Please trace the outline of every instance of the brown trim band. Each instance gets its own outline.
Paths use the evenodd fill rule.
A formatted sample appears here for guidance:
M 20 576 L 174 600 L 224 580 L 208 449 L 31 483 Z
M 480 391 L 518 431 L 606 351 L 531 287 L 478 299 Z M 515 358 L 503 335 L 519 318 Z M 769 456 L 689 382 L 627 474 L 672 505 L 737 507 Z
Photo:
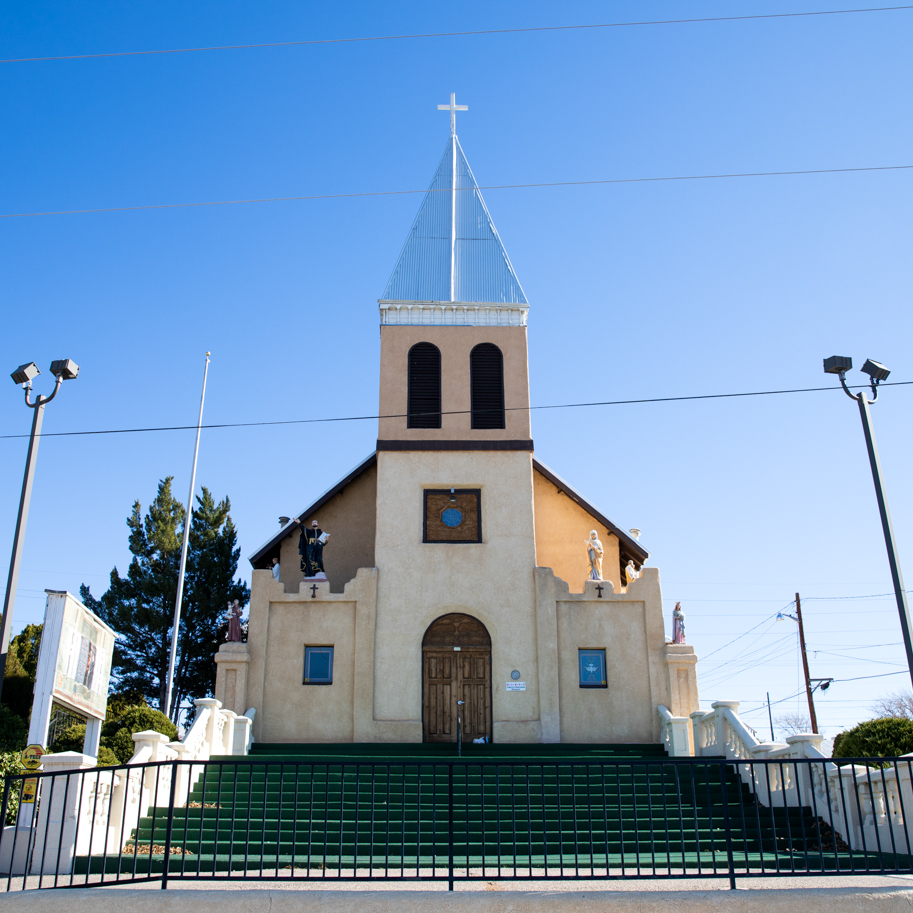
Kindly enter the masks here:
M 377 440 L 377 452 L 387 451 L 534 451 L 533 440 L 527 440 L 413 440 Z

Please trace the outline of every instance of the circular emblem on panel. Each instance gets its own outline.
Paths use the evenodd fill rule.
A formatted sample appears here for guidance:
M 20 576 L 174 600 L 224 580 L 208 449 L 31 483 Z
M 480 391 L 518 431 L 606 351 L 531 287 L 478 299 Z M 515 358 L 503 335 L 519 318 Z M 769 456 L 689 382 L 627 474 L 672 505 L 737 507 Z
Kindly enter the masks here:
M 515 681 L 520 679 L 520 675 L 521 673 L 517 670 L 513 670 L 510 674 L 511 679 Z
M 458 527 L 463 521 L 463 515 L 461 511 L 454 507 L 448 507 L 441 513 L 441 519 L 445 526 L 452 528 Z

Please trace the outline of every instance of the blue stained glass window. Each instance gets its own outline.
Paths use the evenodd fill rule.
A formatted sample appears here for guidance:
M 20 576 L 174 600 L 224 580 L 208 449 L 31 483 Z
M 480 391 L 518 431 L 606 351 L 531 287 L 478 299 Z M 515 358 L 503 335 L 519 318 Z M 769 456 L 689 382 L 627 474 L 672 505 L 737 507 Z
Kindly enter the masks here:
M 607 688 L 605 649 L 578 649 L 579 675 L 579 684 L 581 688 Z
M 305 646 L 305 652 L 304 673 L 303 684 L 332 684 L 334 650 L 333 646 Z
M 441 519 L 445 526 L 453 528 L 459 526 L 463 520 L 463 516 L 461 511 L 454 507 L 449 507 L 442 512 Z

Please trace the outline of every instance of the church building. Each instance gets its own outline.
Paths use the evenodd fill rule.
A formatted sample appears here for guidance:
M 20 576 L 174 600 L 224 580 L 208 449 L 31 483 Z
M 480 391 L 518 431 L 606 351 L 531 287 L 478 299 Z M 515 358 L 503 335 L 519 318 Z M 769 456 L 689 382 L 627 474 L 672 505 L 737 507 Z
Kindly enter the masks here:
M 499 743 L 648 743 L 660 741 L 659 704 L 681 717 L 699 709 L 693 648 L 665 640 L 659 569 L 643 566 L 649 555 L 641 544 L 535 456 L 530 420 L 527 345 L 528 303 L 455 133 L 453 96 L 450 138 L 379 304 L 380 338 L 379 418 L 376 449 L 319 498 L 295 512 L 254 554 L 247 644 L 225 644 L 219 652 L 216 697 L 237 714 L 255 709 L 253 733 L 259 743 L 450 742 L 484 739 Z

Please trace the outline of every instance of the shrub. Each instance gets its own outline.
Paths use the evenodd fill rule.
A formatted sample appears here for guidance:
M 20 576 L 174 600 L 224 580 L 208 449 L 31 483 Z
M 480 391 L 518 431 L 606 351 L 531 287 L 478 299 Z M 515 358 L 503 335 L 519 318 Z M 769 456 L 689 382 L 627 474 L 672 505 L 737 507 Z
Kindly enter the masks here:
M 21 761 L 19 752 L 11 751 L 0 752 L 0 784 L 2 784 L 2 778 L 9 775 L 17 775 L 22 773 Z M 17 815 L 22 781 L 18 780 L 12 783 L 8 794 L 5 824 L 10 825 L 15 824 Z M 0 792 L 0 802 L 2 802 L 2 792 Z
M 27 746 L 28 725 L 26 721 L 4 704 L 0 704 L 0 753 L 20 751 Z
M 107 703 L 106 721 L 119 719 L 124 712 L 135 707 L 147 707 L 149 706 L 143 695 L 138 691 L 134 689 L 128 689 L 117 692 L 109 693 Z
M 68 751 L 83 752 L 86 728 L 86 724 L 74 723 L 58 733 L 53 743 L 48 746 L 48 752 L 52 753 Z
M 102 725 L 101 744 L 111 750 L 121 763 L 128 763 L 134 752 L 136 746 L 131 736 L 137 732 L 152 730 L 163 733 L 171 740 L 177 740 L 177 730 L 174 724 L 162 713 L 147 706 L 132 706 L 124 709 L 117 719 L 108 720 Z
M 913 752 L 913 720 L 901 718 L 885 717 L 861 723 L 849 731 L 842 733 L 835 739 L 833 753 L 835 758 L 894 757 Z
M 97 766 L 99 767 L 120 765 L 121 761 L 112 749 L 106 746 L 102 745 L 99 749 L 97 761 Z

